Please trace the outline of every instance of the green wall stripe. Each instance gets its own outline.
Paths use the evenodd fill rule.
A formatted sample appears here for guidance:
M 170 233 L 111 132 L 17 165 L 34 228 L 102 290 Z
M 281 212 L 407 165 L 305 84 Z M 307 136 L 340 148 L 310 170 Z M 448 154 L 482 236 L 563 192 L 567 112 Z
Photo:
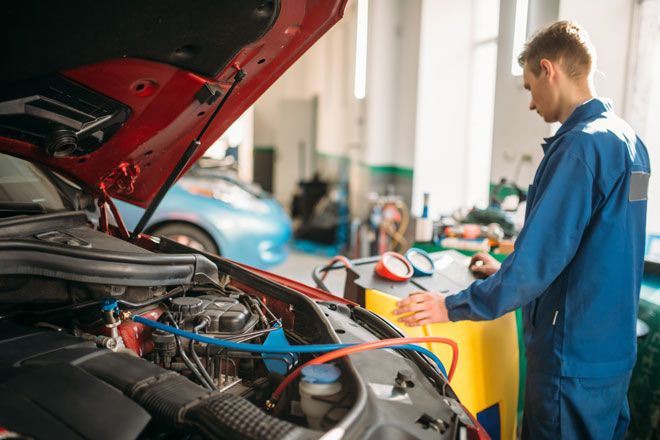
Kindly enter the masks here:
M 413 168 L 402 167 L 393 165 L 375 165 L 361 164 L 366 167 L 371 174 L 390 174 L 409 178 L 413 177 Z
M 350 158 L 348 156 L 339 154 L 330 153 L 317 151 L 316 153 L 317 157 L 321 158 L 326 159 L 334 160 L 342 162 L 350 162 Z
M 367 169 L 370 174 L 377 175 L 389 174 L 407 178 L 413 178 L 413 169 L 411 168 L 392 165 L 370 165 L 360 161 L 360 166 Z M 318 151 L 316 153 L 317 158 L 346 163 L 350 163 L 351 161 L 350 156 Z M 272 151 L 275 149 L 270 146 L 255 146 L 253 150 L 264 151 Z
M 253 150 L 255 151 L 262 152 L 271 152 L 275 150 L 276 149 L 272 146 L 254 146 Z

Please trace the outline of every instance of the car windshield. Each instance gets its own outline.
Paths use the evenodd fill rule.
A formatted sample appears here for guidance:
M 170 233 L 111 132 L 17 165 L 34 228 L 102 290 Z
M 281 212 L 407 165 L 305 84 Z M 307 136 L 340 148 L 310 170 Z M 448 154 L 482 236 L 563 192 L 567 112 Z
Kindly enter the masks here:
M 210 177 L 219 180 L 226 181 L 222 184 L 226 187 L 230 185 L 239 187 L 244 191 L 258 198 L 269 198 L 267 193 L 258 185 L 251 183 L 245 182 L 231 175 L 231 173 L 224 168 L 219 166 L 213 166 L 207 165 L 201 167 L 198 163 L 190 169 L 186 175 L 188 177 Z
M 65 209 L 65 202 L 57 188 L 44 172 L 37 166 L 27 161 L 4 154 L 0 154 L 0 203 L 27 203 L 38 204 L 47 210 L 61 210 Z

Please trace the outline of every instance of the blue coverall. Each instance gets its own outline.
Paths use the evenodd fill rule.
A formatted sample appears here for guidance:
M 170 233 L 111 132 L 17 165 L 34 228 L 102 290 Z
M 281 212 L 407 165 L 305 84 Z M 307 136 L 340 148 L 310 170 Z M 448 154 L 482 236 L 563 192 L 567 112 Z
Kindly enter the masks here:
M 636 320 L 643 267 L 647 202 L 646 197 L 650 168 L 647 150 L 630 126 L 614 113 L 608 100 L 592 99 L 575 109 L 559 130 L 542 145 L 545 153 L 528 193 L 525 224 L 516 242 L 516 248 L 495 274 L 445 299 L 450 320 L 491 320 L 522 306 L 528 371 L 527 376 L 523 426 L 523 439 L 599 439 L 622 438 L 628 426 L 629 416 L 626 395 L 631 371 L 636 359 Z

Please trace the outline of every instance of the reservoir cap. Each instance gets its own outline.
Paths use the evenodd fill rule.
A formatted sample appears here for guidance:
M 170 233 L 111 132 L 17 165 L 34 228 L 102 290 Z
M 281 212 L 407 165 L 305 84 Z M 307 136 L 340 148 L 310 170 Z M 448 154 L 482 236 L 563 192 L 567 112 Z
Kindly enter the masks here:
M 335 383 L 339 378 L 341 374 L 341 370 L 337 367 L 333 365 L 323 364 L 318 365 L 308 365 L 302 369 L 302 380 L 310 383 L 321 384 L 328 384 Z

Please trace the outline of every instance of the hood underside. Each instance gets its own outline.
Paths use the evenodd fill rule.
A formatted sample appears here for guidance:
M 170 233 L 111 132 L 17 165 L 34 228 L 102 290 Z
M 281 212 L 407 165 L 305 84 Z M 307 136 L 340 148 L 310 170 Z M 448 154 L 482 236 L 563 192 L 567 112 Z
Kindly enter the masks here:
M 0 151 L 41 163 L 90 189 L 142 206 L 147 206 L 229 88 L 236 72 L 242 69 L 246 74 L 213 121 L 188 165 L 192 164 L 277 78 L 341 17 L 346 0 L 314 0 L 298 1 L 238 0 L 177 2 L 169 0 L 131 2 L 127 0 L 90 4 L 81 0 L 54 4 L 46 1 L 29 0 L 4 7 L 0 33 L 4 34 L 3 67 L 0 71 Z

